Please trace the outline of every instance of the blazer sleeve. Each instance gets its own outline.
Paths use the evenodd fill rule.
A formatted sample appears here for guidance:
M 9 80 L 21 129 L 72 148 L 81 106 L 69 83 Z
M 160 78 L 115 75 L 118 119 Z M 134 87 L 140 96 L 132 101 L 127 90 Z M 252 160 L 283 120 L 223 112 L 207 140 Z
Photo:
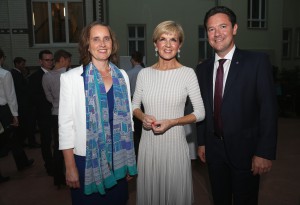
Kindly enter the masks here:
M 275 88 L 272 71 L 272 67 L 267 55 L 263 55 L 258 66 L 257 84 L 258 100 L 260 106 L 259 125 L 259 136 L 255 155 L 272 160 L 276 157 L 277 133 L 277 105 Z
M 73 99 L 72 94 L 73 93 L 72 86 L 72 80 L 67 76 L 69 75 L 62 74 L 60 78 L 60 91 L 59 112 L 59 149 L 61 150 L 70 149 L 75 147 L 75 134 L 74 130 L 75 124 L 72 110 L 73 108 L 72 103 Z

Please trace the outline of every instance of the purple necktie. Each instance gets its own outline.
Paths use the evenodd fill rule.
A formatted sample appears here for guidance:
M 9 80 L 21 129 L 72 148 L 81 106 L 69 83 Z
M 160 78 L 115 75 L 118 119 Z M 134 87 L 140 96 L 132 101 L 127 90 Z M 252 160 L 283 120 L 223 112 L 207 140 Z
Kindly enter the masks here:
M 221 137 L 222 135 L 222 129 L 221 110 L 222 99 L 223 87 L 223 77 L 224 73 L 223 64 L 225 63 L 226 59 L 220 59 L 219 62 L 219 66 L 217 70 L 217 73 L 215 81 L 215 85 L 214 102 L 214 127 L 215 133 L 216 135 Z

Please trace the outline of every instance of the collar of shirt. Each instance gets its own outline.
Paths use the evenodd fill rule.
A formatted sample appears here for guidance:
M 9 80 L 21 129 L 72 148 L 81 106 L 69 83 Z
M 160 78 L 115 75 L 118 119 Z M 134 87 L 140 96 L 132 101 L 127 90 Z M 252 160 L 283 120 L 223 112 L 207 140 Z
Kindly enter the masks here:
M 235 44 L 232 49 L 227 54 L 227 55 L 223 58 L 226 59 L 226 61 L 223 66 L 224 70 L 223 83 L 223 94 L 224 92 L 224 91 L 228 74 L 229 72 L 230 65 L 233 57 L 234 52 L 236 48 Z M 218 60 L 222 58 L 220 57 L 216 54 L 215 55 L 214 69 L 213 80 L 213 86 L 215 86 L 215 81 L 216 77 L 217 69 L 219 65 L 219 64 Z
M 20 73 L 22 72 L 17 68 L 12 68 L 15 70 L 19 72 Z
M 43 73 L 48 73 L 48 70 L 42 67 L 40 68 L 45 72 Z

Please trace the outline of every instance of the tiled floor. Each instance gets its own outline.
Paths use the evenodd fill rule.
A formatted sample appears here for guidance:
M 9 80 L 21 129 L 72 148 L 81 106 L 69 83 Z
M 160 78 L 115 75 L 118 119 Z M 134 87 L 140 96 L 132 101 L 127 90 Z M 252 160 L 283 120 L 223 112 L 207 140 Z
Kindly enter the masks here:
M 295 119 L 279 118 L 278 159 L 274 161 L 273 170 L 268 174 L 262 177 L 261 184 L 261 190 L 259 198 L 259 205 L 300 205 L 300 119 Z M 68 188 L 58 190 L 53 184 L 52 178 L 47 176 L 43 166 L 40 149 L 26 149 L 28 156 L 35 159 L 35 164 L 30 168 L 19 173 L 15 166 L 14 161 L 11 155 L 0 159 L 0 169 L 3 175 L 12 177 L 10 181 L 0 185 L 0 205 L 70 205 L 71 203 Z M 195 205 L 212 205 L 210 195 L 206 167 L 200 164 L 199 161 L 192 161 L 193 173 L 194 191 Z M 136 194 L 135 179 L 129 183 L 130 191 L 130 196 L 128 205 L 134 205 Z

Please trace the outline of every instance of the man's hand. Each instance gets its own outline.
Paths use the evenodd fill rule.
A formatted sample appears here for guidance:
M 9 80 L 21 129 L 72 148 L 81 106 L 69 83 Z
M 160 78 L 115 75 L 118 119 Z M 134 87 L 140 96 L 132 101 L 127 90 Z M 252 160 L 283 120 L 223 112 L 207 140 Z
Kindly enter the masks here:
M 18 117 L 16 115 L 15 117 L 14 115 L 13 120 L 11 125 L 15 127 L 18 127 L 19 125 Z
M 199 158 L 200 158 L 200 159 L 204 164 L 206 162 L 205 151 L 205 146 L 198 146 L 198 150 L 197 150 Z
M 253 156 L 252 161 L 252 167 L 251 171 L 253 172 L 253 176 L 254 175 L 260 174 L 259 175 L 266 173 L 270 171 L 272 166 L 272 161 L 267 159 L 262 158 L 257 156 Z

